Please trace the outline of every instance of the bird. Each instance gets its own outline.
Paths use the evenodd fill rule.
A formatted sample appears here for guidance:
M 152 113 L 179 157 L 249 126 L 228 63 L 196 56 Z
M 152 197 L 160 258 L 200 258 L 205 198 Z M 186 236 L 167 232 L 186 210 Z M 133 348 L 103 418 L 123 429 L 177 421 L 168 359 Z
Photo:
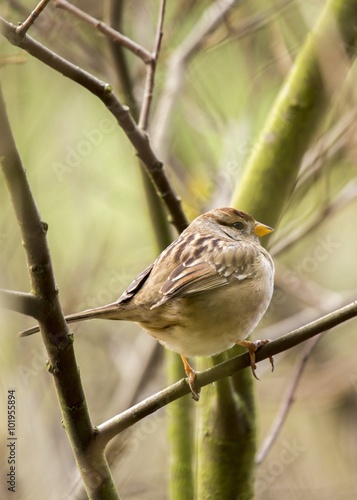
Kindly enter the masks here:
M 116 301 L 109 304 L 65 316 L 68 323 L 92 319 L 124 320 L 137 323 L 156 340 L 181 356 L 193 398 L 199 401 L 199 392 L 195 386 L 196 373 L 186 358 L 201 356 L 214 356 L 238 344 L 247 348 L 250 356 L 250 363 L 253 374 L 256 378 L 255 352 L 261 346 L 267 343 L 268 339 L 253 341 L 246 340 L 262 318 L 271 301 L 274 285 L 274 263 L 270 254 L 260 243 L 259 238 L 273 232 L 272 228 L 255 220 L 253 216 L 243 211 L 229 207 L 212 209 L 199 216 L 144 270 L 134 280 Z M 39 331 L 39 325 L 18 333 L 22 338 Z

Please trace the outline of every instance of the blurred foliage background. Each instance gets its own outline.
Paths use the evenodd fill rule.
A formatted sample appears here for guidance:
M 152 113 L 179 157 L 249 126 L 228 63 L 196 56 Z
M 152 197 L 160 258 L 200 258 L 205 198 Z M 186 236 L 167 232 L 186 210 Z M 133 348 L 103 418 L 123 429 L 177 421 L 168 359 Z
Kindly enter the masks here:
M 15 138 L 43 219 L 49 224 L 48 239 L 64 312 L 69 313 L 115 300 L 134 277 L 157 256 L 158 250 L 147 206 L 138 162 L 126 137 L 97 98 L 0 38 L 1 79 Z M 292 63 L 325 2 L 321 1 L 261 1 L 241 2 L 203 42 L 184 71 L 182 86 L 166 124 L 165 165 L 190 219 L 210 208 L 227 205 L 273 102 Z M 275 337 L 353 299 L 357 287 L 356 262 L 356 115 L 355 66 L 348 77 L 304 159 L 299 180 L 270 244 L 277 264 L 276 292 L 269 310 L 254 338 Z M 357 497 L 356 460 L 357 372 L 353 347 L 357 339 L 353 320 L 325 335 L 314 349 L 296 393 L 291 412 L 273 448 L 257 469 L 256 499 L 351 499 Z M 16 388 L 19 470 L 17 499 L 83 498 L 70 446 L 60 423 L 60 415 L 40 336 L 19 340 L 15 333 L 33 324 L 31 319 L 3 309 L 0 316 L 1 422 L 5 417 L 5 395 L 8 389 Z M 137 327 L 127 323 L 97 321 L 74 325 L 76 353 L 94 425 L 99 423 L 166 385 L 164 349 L 156 350 L 154 341 Z M 144 420 L 113 442 L 109 455 L 120 494 L 126 499 L 166 499 L 168 449 L 165 426 L 169 406 Z M 106 38 L 68 13 L 49 5 L 30 31 L 30 35 L 59 54 L 111 84 L 123 102 L 134 108 L 120 81 Z M 161 56 L 158 67 L 150 132 L 154 139 L 161 122 L 162 103 L 167 96 L 167 82 L 172 70 L 170 63 L 211 2 L 184 0 L 168 2 Z M 260 441 L 264 441 L 305 346 L 277 356 L 274 374 L 265 361 L 258 368 L 261 381 L 255 385 Z M 0 182 L 0 288 L 28 290 L 27 272 L 18 229 L 5 185 Z M 159 4 L 157 0 L 123 2 L 122 32 L 151 51 L 155 34 Z M 1 1 L 0 15 L 15 24 L 24 19 L 37 3 L 30 0 Z M 143 63 L 126 53 L 133 98 L 141 101 L 145 72 Z M 75 4 L 99 19 L 109 20 L 110 2 L 80 1 Z M 0 471 L 4 470 L 5 433 L 0 427 Z M 0 492 L 2 499 L 8 493 L 2 477 Z M 331 75 L 339 69 L 331 65 Z

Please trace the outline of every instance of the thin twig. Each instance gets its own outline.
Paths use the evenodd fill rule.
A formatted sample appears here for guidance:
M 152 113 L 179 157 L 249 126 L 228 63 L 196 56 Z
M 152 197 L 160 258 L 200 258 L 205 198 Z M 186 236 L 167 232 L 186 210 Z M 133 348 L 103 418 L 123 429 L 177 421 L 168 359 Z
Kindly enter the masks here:
M 79 84 L 101 100 L 116 119 L 128 138 L 155 185 L 159 195 L 166 206 L 173 224 L 179 233 L 187 227 L 187 219 L 182 209 L 181 202 L 171 184 L 163 168 L 163 164 L 158 158 L 153 150 L 147 134 L 138 127 L 130 113 L 129 108 L 120 102 L 109 85 L 61 57 L 27 35 L 23 38 L 17 35 L 15 26 L 0 17 L 0 32 L 8 39 L 11 44 L 18 46 L 53 69 Z
M 166 0 L 161 0 L 161 5 L 160 9 L 158 22 L 155 43 L 151 61 L 148 66 L 145 85 L 143 100 L 140 114 L 139 123 L 139 127 L 143 129 L 143 130 L 147 130 L 150 110 L 152 101 L 155 78 L 156 69 L 163 35 L 163 25 L 165 13 Z
M 301 241 L 301 239 L 309 234 L 325 220 L 329 216 L 336 213 L 353 201 L 357 198 L 357 180 L 354 179 L 348 183 L 333 201 L 316 213 L 309 219 L 305 223 L 297 224 L 295 220 L 293 224 L 294 228 L 289 227 L 278 241 L 274 242 L 270 250 L 271 254 L 275 257 L 293 246 L 297 241 Z
M 306 307 L 302 310 L 283 319 L 271 325 L 261 329 L 259 329 L 259 335 L 261 338 L 276 339 L 285 333 L 283 332 L 294 330 L 307 323 L 310 323 L 317 320 L 322 315 L 327 315 L 331 310 L 336 310 L 342 307 L 346 304 L 354 300 L 357 295 L 357 289 L 339 294 L 332 293 L 327 299 L 325 295 L 322 301 L 314 307 Z
M 295 192 L 299 189 L 303 189 L 308 182 L 310 182 L 312 176 L 315 176 L 324 164 L 324 160 L 330 158 L 340 150 L 346 143 L 354 132 L 354 125 L 357 113 L 357 109 L 353 109 L 341 118 L 338 123 L 305 154 L 296 187 Z M 299 223 L 295 221 L 289 224 L 285 227 L 279 230 L 279 239 L 273 242 L 270 251 L 274 257 L 286 251 L 298 241 L 309 234 L 329 216 L 337 212 L 357 198 L 357 183 L 354 178 L 343 189 L 338 195 L 335 200 L 330 201 L 330 203 L 314 211 L 312 217 Z
M 354 106 L 352 110 L 346 113 L 333 127 L 310 148 L 304 156 L 295 189 L 300 188 L 310 181 L 311 177 L 315 175 L 327 159 L 331 158 L 335 154 L 345 145 L 347 141 L 355 132 L 355 125 L 357 113 L 357 108 Z
M 217 0 L 208 7 L 183 42 L 171 57 L 168 63 L 167 78 L 158 107 L 155 119 L 154 134 L 154 142 L 165 162 L 168 156 L 168 149 L 171 142 L 168 136 L 170 128 L 169 123 L 171 119 L 173 109 L 177 101 L 178 95 L 184 83 L 185 73 L 186 67 L 191 58 L 198 52 L 204 42 L 205 38 L 217 28 L 221 24 L 222 19 L 237 2 L 237 0 Z
M 113 66 L 118 78 L 118 82 L 121 94 L 125 97 L 125 102 L 129 104 L 133 116 L 136 122 L 138 121 L 139 109 L 136 97 L 133 90 L 134 85 L 128 63 L 127 52 L 123 46 L 115 42 L 110 38 L 107 39 L 113 61 Z M 122 31 L 123 12 L 124 0 L 109 0 L 108 11 L 108 18 L 107 22 L 111 27 L 117 31 Z
M 50 1 L 51 0 L 41 0 L 37 6 L 31 13 L 26 20 L 22 23 L 16 28 L 17 34 L 21 36 L 25 36 L 28 30 L 33 24 L 38 17 L 45 8 Z
M 307 342 L 295 369 L 294 373 L 286 394 L 282 402 L 276 417 L 267 436 L 263 442 L 261 447 L 257 455 L 256 460 L 257 465 L 261 464 L 267 455 L 277 438 L 287 418 L 289 412 L 294 402 L 294 396 L 303 373 L 307 361 L 315 347 L 324 334 L 322 333 L 313 338 Z
M 259 338 L 277 339 L 287 331 L 295 330 L 303 325 L 318 320 L 323 315 L 328 314 L 331 310 L 336 310 L 353 301 L 357 296 L 357 290 L 350 290 L 352 291 L 337 294 L 333 292 L 328 295 L 325 294 L 321 299 L 320 303 L 313 307 L 308 307 L 290 316 L 271 325 L 271 326 L 259 329 Z M 262 375 L 269 370 L 267 364 L 263 364 L 260 369 L 260 374 Z M 280 356 L 280 361 L 289 354 L 289 351 L 284 351 Z
M 176 383 L 141 402 L 129 409 L 105 422 L 97 426 L 98 435 L 97 437 L 103 447 L 115 436 L 132 425 L 161 408 L 185 395 L 190 393 L 190 389 L 186 379 L 182 379 Z M 357 300 L 351 303 L 293 331 L 286 334 L 260 348 L 256 354 L 257 361 L 261 361 L 291 348 L 356 316 L 357 316 Z M 238 371 L 251 365 L 249 355 L 250 354 L 246 353 L 239 356 L 232 358 L 209 369 L 197 374 L 197 389 L 212 383 L 222 378 L 232 375 Z
M 143 186 L 147 202 L 149 215 L 155 234 L 158 248 L 162 250 L 167 247 L 172 240 L 172 234 L 170 230 L 166 213 L 160 199 L 157 197 L 157 190 L 154 184 L 147 174 L 144 168 L 140 168 L 143 181 Z M 130 73 L 124 48 L 110 39 L 108 39 L 109 46 L 114 60 L 114 67 L 118 76 L 119 84 L 126 103 L 129 103 L 134 120 L 139 122 L 139 105 L 133 91 L 135 86 Z M 109 21 L 111 26 L 120 31 L 121 29 L 123 2 L 116 0 L 111 0 L 109 7 Z
M 55 7 L 64 9 L 83 21 L 97 29 L 111 39 L 125 47 L 141 59 L 142 59 L 145 64 L 151 63 L 153 59 L 153 55 L 143 47 L 114 29 L 103 22 L 91 16 L 82 10 L 65 0 L 55 0 L 54 3 Z
M 233 39 L 241 39 L 251 35 L 267 26 L 276 16 L 280 14 L 286 9 L 292 5 L 289 4 L 297 3 L 296 0 L 283 0 L 279 2 L 274 2 L 274 4 L 244 19 L 236 25 L 232 27 L 228 26 L 230 38 Z M 216 50 L 225 40 L 215 45 L 213 50 Z
M 158 343 L 147 337 L 145 344 L 142 338 L 139 343 L 141 347 L 137 345 L 133 346 L 133 350 L 138 349 L 136 353 L 140 359 L 140 364 L 133 369 L 129 361 L 130 371 L 130 376 L 126 378 L 124 382 L 125 386 L 125 392 L 124 395 L 120 385 L 111 398 L 110 410 L 112 408 L 114 414 L 114 403 L 116 407 L 116 411 L 118 411 L 118 401 L 120 401 L 120 405 L 121 411 L 131 407 L 138 401 L 138 397 L 143 390 L 144 392 L 151 379 L 151 373 L 156 365 L 159 357 L 163 357 L 162 346 Z
M 286 296 L 290 296 L 295 301 L 305 303 L 308 307 L 312 307 L 316 309 L 318 313 L 323 314 L 332 308 L 337 307 L 346 302 L 346 299 L 341 297 L 341 292 L 336 292 L 326 288 L 317 283 L 306 273 L 297 268 L 287 266 L 280 260 L 275 260 L 275 287 Z M 319 309 L 325 304 L 325 309 Z

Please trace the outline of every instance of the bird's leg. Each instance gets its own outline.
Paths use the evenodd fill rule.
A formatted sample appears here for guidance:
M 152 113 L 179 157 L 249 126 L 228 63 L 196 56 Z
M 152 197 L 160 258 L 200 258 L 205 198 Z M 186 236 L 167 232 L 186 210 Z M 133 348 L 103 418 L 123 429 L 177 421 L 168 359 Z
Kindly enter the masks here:
M 196 374 L 195 372 L 188 362 L 186 357 L 184 355 L 180 355 L 183 362 L 186 375 L 187 375 L 188 379 L 189 386 L 191 390 L 192 396 L 195 401 L 199 401 L 200 396 L 200 392 L 196 390 L 195 384 Z
M 271 341 L 268 339 L 265 339 L 261 340 L 251 341 L 243 340 L 237 343 L 242 346 L 247 348 L 249 353 L 250 359 L 250 364 L 252 371 L 254 377 L 258 380 L 259 380 L 258 375 L 257 377 L 256 373 L 255 352 L 262 346 L 265 345 Z M 274 369 L 274 361 L 272 356 L 270 356 L 269 358 L 272 368 L 272 372 Z

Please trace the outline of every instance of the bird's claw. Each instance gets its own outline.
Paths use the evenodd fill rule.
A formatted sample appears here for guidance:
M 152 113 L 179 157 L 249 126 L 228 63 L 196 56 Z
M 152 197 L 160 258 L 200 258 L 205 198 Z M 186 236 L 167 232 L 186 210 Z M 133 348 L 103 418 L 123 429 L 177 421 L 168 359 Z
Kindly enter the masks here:
M 195 385 L 196 379 L 196 375 L 195 371 L 192 370 L 188 376 L 188 383 L 192 394 L 192 398 L 197 402 L 199 401 L 200 397 L 200 390 L 196 388 L 196 383 Z
M 188 384 L 190 388 L 192 394 L 192 398 L 196 401 L 198 402 L 200 398 L 200 390 L 196 388 L 196 373 L 193 368 L 192 368 L 188 362 L 186 357 L 182 355 L 181 356 L 184 366 L 184 367 L 188 380 Z
M 270 339 L 264 339 L 260 340 L 250 341 L 244 340 L 238 343 L 241 345 L 247 348 L 249 353 L 250 359 L 250 364 L 253 376 L 257 379 L 255 380 L 260 380 L 256 374 L 256 358 L 255 354 L 258 349 L 263 346 L 270 342 Z M 272 356 L 269 356 L 269 360 L 271 364 L 272 368 L 272 371 L 274 371 L 274 360 Z

